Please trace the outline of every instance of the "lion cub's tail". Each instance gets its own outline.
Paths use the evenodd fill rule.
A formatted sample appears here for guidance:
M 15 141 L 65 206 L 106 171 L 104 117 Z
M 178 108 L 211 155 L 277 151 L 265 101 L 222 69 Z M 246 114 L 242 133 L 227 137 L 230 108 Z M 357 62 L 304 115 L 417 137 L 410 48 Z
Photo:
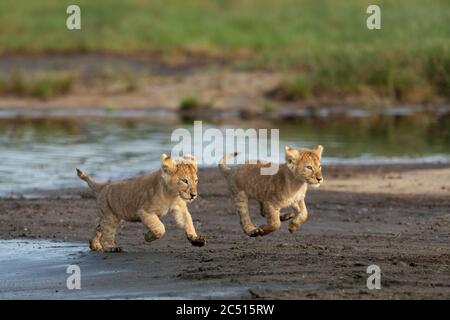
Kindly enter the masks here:
M 108 183 L 100 183 L 95 181 L 86 174 L 81 170 L 77 168 L 76 167 L 77 174 L 80 179 L 85 181 L 88 185 L 93 191 L 97 192 L 101 191 L 101 189 Z
M 223 156 L 218 165 L 219 169 L 224 176 L 227 177 L 229 172 L 231 171 L 231 168 L 228 167 L 226 162 L 232 158 L 236 157 L 238 154 L 238 152 L 233 152 L 235 153 L 226 154 Z

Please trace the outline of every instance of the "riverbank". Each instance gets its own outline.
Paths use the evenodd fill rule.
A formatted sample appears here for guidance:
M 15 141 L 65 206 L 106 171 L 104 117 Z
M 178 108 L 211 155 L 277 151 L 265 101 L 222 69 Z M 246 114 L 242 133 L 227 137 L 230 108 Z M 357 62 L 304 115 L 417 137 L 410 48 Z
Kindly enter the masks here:
M 136 109 L 150 111 L 157 109 L 172 111 L 180 111 L 192 117 L 211 116 L 219 116 L 224 113 L 237 113 L 243 116 L 278 117 L 292 118 L 301 115 L 317 114 L 350 113 L 355 111 L 366 114 L 389 112 L 395 113 L 398 107 L 414 113 L 417 109 L 435 112 L 445 107 L 448 111 L 449 100 L 444 96 L 421 89 L 413 91 L 417 94 L 398 99 L 389 92 L 378 93 L 368 87 L 360 90 L 343 90 L 338 93 L 334 90 L 324 88 L 319 94 L 303 94 L 302 83 L 297 80 L 298 72 L 294 70 L 274 69 L 243 69 L 215 60 L 210 61 L 194 57 L 182 63 L 168 64 L 152 56 L 136 56 L 93 53 L 81 54 L 42 54 L 38 55 L 16 54 L 0 56 L 0 109 L 17 109 L 19 113 L 31 109 L 100 109 L 109 111 Z M 312 85 L 319 80 L 314 80 Z
M 141 224 L 122 223 L 118 231 L 117 240 L 123 247 L 126 253 L 105 255 L 87 251 L 87 244 L 96 215 L 95 200 L 86 189 L 70 189 L 48 192 L 40 199 L 0 199 L 0 239 L 20 239 L 31 242 L 42 239 L 76 242 L 69 258 L 48 259 L 36 272 L 29 261 L 23 260 L 20 272 L 24 281 L 18 278 L 12 273 L 2 273 L 2 298 L 36 297 L 66 299 L 73 297 L 82 298 L 160 298 L 177 297 L 200 298 L 250 298 L 301 299 L 340 298 L 359 299 L 368 298 L 403 299 L 448 298 L 450 294 L 450 260 L 448 243 L 450 220 L 449 180 L 450 170 L 449 166 L 336 166 L 324 168 L 325 183 L 322 188 L 309 190 L 307 200 L 310 216 L 306 224 L 295 234 L 290 234 L 285 223 L 279 231 L 263 238 L 249 238 L 242 233 L 223 179 L 215 169 L 200 169 L 199 198 L 189 206 L 199 233 L 207 235 L 208 245 L 203 248 L 194 248 L 185 240 L 181 231 L 177 230 L 169 216 L 164 219 L 167 229 L 166 237 L 149 245 L 143 240 L 145 229 Z M 65 264 L 78 264 L 86 273 L 81 290 L 75 293 L 65 289 Z M 382 290 L 369 291 L 366 286 L 366 267 L 372 264 L 379 265 L 382 271 Z M 251 205 L 253 221 L 261 223 L 256 204 Z M 65 252 L 56 242 L 54 252 Z M 31 252 L 40 253 L 38 244 Z M 43 252 L 49 245 L 41 245 Z M 2 266 L 7 262 L 0 259 Z

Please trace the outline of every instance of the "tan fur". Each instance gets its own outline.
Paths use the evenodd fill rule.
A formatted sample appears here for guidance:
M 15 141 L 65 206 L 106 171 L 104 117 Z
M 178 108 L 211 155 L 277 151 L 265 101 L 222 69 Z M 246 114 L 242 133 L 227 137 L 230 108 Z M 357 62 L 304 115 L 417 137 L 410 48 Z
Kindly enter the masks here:
M 90 241 L 90 248 L 95 251 L 118 252 L 122 249 L 115 244 L 115 235 L 117 226 L 121 220 L 134 222 L 141 221 L 149 230 L 144 239 L 149 242 L 159 239 L 165 234 L 165 227 L 159 219 L 168 212 L 172 213 L 178 226 L 184 230 L 189 241 L 195 246 L 203 246 L 206 242 L 204 236 L 197 236 L 186 202 L 191 203 L 197 195 L 197 166 L 195 160 L 192 156 L 188 156 L 176 162 L 164 153 L 161 158 L 161 170 L 133 179 L 108 183 L 98 183 L 93 180 L 81 170 L 77 169 L 78 176 L 88 184 L 90 188 L 96 192 L 99 211 L 99 217 L 96 222 L 96 226 L 94 234 Z
M 274 175 L 261 175 L 261 168 L 271 164 L 244 164 L 231 168 L 227 167 L 226 160 L 231 158 L 237 154 L 225 155 L 218 167 L 227 180 L 240 220 L 243 231 L 248 235 L 253 237 L 265 235 L 279 229 L 282 221 L 292 219 L 288 227 L 291 233 L 297 230 L 307 219 L 307 209 L 305 203 L 305 198 L 308 184 L 318 186 L 323 182 L 320 162 L 323 149 L 320 145 L 312 149 L 303 149 L 297 150 L 287 147 L 285 148 L 286 163 L 279 166 L 278 172 Z M 267 220 L 266 224 L 256 227 L 251 221 L 248 208 L 248 202 L 251 198 L 258 201 L 261 207 L 261 213 Z M 288 213 L 280 216 L 280 210 L 288 205 L 294 209 L 294 213 Z

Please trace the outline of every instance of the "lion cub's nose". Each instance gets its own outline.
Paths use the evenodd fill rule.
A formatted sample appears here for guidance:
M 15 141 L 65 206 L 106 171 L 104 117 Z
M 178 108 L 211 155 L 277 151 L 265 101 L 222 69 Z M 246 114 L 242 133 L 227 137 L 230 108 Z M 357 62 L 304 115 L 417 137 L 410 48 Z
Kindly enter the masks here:
M 322 177 L 318 177 L 316 178 L 318 182 L 320 182 L 324 179 Z
M 195 193 L 190 193 L 191 199 L 193 199 L 197 197 L 197 194 Z

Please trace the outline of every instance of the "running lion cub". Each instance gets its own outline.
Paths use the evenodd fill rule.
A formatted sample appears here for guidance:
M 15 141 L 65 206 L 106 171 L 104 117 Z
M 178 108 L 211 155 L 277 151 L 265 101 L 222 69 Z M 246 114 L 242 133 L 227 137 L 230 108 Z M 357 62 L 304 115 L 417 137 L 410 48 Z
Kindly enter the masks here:
M 97 183 L 77 167 L 77 173 L 80 179 L 86 181 L 89 187 L 96 192 L 97 202 L 99 213 L 94 234 L 90 241 L 90 250 L 108 252 L 120 252 L 121 248 L 115 244 L 115 234 L 117 226 L 121 220 L 134 222 L 141 221 L 149 230 L 144 239 L 149 242 L 160 239 L 165 233 L 165 227 L 159 219 L 169 211 L 174 214 L 177 225 L 185 231 L 187 238 L 192 245 L 201 247 L 205 245 L 206 241 L 204 236 L 198 236 L 195 230 L 192 219 L 187 207 L 186 203 L 191 203 L 197 196 L 197 165 L 194 156 L 186 156 L 176 162 L 168 156 L 163 154 L 161 158 L 161 169 L 148 175 L 132 179 L 108 183 Z
M 248 235 L 253 237 L 266 235 L 280 228 L 281 222 L 293 218 L 288 228 L 291 233 L 296 231 L 307 219 L 307 209 L 305 203 L 305 197 L 308 184 L 318 187 L 323 181 L 320 163 L 323 149 L 321 144 L 312 149 L 301 149 L 297 150 L 287 147 L 285 151 L 286 163 L 280 165 L 276 175 L 261 175 L 260 171 L 262 167 L 271 165 L 266 163 L 244 164 L 231 168 L 226 165 L 226 161 L 237 155 L 237 153 L 225 155 L 219 164 L 219 168 L 227 180 L 233 198 L 243 231 Z M 260 204 L 260 213 L 267 219 L 267 223 L 257 228 L 250 219 L 248 204 L 249 199 L 257 200 Z M 293 207 L 295 213 L 287 213 L 280 216 L 280 209 L 289 206 Z

